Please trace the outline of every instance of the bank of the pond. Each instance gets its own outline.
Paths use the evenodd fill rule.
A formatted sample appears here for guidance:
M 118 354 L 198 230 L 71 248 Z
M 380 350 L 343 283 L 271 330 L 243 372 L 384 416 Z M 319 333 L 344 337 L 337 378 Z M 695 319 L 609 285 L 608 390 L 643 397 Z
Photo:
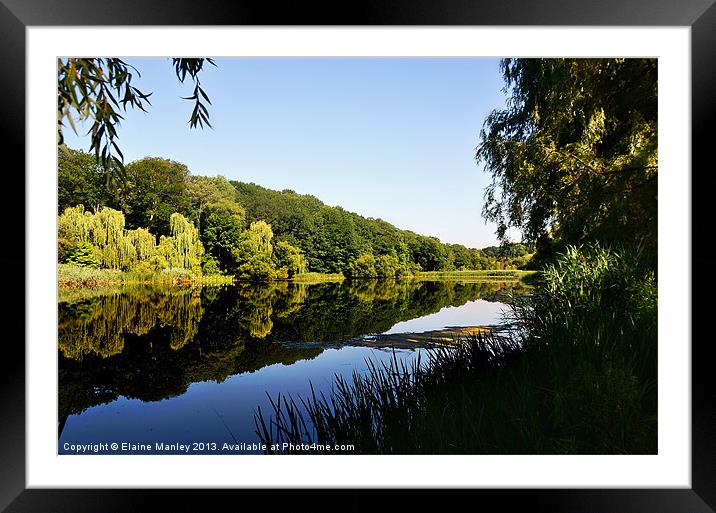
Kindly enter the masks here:
M 96 269 L 68 264 L 58 264 L 58 287 L 63 288 L 91 288 L 121 285 L 159 284 L 182 285 L 196 284 L 201 285 L 211 285 L 230 284 L 234 281 L 232 276 L 210 275 L 196 276 L 183 269 L 174 269 L 153 273 L 139 273 L 127 272 L 109 269 Z
M 298 282 L 339 282 L 345 280 L 345 276 L 341 273 L 321 273 L 312 272 L 308 273 L 303 273 L 294 275 L 289 281 Z
M 459 278 L 471 278 L 507 280 L 523 279 L 537 275 L 540 271 L 530 270 L 503 270 L 495 269 L 491 270 L 488 269 L 484 270 L 445 271 L 418 272 L 413 277 L 416 279 L 436 279 Z
M 58 264 L 58 287 L 63 288 L 91 288 L 120 285 L 163 284 L 184 285 L 192 284 L 209 285 L 231 284 L 237 281 L 233 276 L 219 275 L 193 275 L 190 271 L 183 269 L 170 269 L 159 272 L 145 273 L 130 272 L 108 269 L 98 269 L 67 264 Z M 397 279 L 414 280 L 473 279 L 488 281 L 511 281 L 527 279 L 537 274 L 539 271 L 505 270 L 468 270 L 464 271 L 421 272 L 411 275 L 403 276 Z M 286 280 L 277 280 L 301 283 L 339 282 L 346 280 L 342 273 L 300 273 Z M 374 280 L 380 278 L 368 278 Z M 360 278 L 353 278 L 360 281 Z
M 354 444 L 356 453 L 450 454 L 655 454 L 657 450 L 657 387 L 656 376 L 657 311 L 655 274 L 630 258 L 596 247 L 583 251 L 571 250 L 543 273 L 538 293 L 512 305 L 513 332 L 509 333 L 473 333 L 455 348 L 438 348 L 428 352 L 429 365 L 372 364 L 367 374 L 337 379 L 330 394 L 295 399 L 282 396 L 272 404 L 273 411 L 256 409 L 257 433 L 264 443 L 289 442 L 293 443 Z

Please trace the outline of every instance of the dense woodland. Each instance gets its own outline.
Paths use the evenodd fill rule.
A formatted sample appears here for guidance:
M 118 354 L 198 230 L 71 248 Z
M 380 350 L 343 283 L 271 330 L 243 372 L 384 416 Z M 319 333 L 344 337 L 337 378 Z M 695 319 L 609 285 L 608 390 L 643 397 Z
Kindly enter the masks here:
M 58 223 L 59 261 L 84 267 L 115 269 L 143 273 L 179 268 L 189 270 L 194 274 L 223 274 L 254 280 L 286 279 L 305 272 L 340 273 L 349 278 L 399 277 L 422 271 L 438 271 L 513 268 L 526 264 L 530 257 L 529 248 L 521 244 L 511 244 L 479 250 L 456 244 L 442 244 L 438 239 L 399 229 L 380 219 L 366 218 L 338 207 L 327 206 L 315 197 L 286 190 L 279 192 L 253 184 L 231 181 L 221 177 L 193 176 L 185 165 L 168 159 L 149 157 L 127 164 L 123 175 L 108 172 L 91 154 L 63 148 L 59 153 Z

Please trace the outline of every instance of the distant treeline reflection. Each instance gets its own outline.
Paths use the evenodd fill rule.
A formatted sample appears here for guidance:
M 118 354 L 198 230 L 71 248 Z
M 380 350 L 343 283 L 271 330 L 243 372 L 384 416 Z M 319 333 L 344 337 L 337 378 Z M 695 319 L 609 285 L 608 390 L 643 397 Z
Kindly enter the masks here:
M 190 383 L 209 380 L 220 382 L 235 374 L 254 371 L 267 365 L 313 358 L 323 350 L 315 347 L 287 347 L 272 342 L 304 342 L 337 343 L 367 334 L 387 331 L 396 323 L 431 314 L 446 306 L 459 306 L 476 299 L 497 300 L 506 292 L 528 292 L 521 283 L 473 283 L 454 281 L 423 281 L 369 280 L 356 282 L 310 284 L 282 282 L 263 284 L 242 284 L 224 287 L 184 288 L 127 287 L 103 290 L 73 291 L 60 297 L 58 334 L 59 350 L 60 411 L 65 414 L 78 413 L 91 406 L 111 401 L 120 396 L 151 401 L 182 394 Z

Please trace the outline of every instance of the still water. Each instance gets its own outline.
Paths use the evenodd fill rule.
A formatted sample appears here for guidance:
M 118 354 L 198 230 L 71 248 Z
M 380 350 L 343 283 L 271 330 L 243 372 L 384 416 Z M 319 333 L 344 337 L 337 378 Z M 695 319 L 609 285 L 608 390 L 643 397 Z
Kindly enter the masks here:
M 386 361 L 394 357 L 407 362 L 428 349 L 413 342 L 396 343 L 396 333 L 421 333 L 455 327 L 500 324 L 507 294 L 529 292 L 521 283 L 375 280 L 356 283 L 304 283 L 242 284 L 221 287 L 177 288 L 129 287 L 101 290 L 61 291 L 59 303 L 58 348 L 59 386 L 58 423 L 59 453 L 141 454 L 196 453 L 232 454 L 258 452 L 249 444 L 260 441 L 255 432 L 254 414 L 259 406 L 265 414 L 271 411 L 269 398 L 279 395 L 306 396 L 312 383 L 317 392 L 330 389 L 334 376 L 367 371 L 366 359 Z M 222 450 L 224 443 L 245 447 L 240 450 Z M 382 347 L 378 334 L 392 334 Z M 157 443 L 171 444 L 171 450 L 157 450 Z

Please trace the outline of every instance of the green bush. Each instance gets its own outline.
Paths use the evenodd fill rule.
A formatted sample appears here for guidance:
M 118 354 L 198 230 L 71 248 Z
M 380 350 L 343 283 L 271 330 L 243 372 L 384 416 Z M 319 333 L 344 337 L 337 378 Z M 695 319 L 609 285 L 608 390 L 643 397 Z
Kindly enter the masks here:
M 377 277 L 393 278 L 399 275 L 400 271 L 400 264 L 396 255 L 380 255 L 375 261 L 375 269 Z
M 344 271 L 345 278 L 375 278 L 378 276 L 376 268 L 376 260 L 372 253 L 365 253 L 360 255 L 354 260 L 349 263 Z
M 207 252 L 203 255 L 202 260 L 202 270 L 205 275 L 223 275 L 220 265 L 219 261 L 211 254 Z
M 92 244 L 85 242 L 78 242 L 70 247 L 67 251 L 65 259 L 66 263 L 81 267 L 97 269 L 100 267 L 101 263 Z
M 279 241 L 273 249 L 273 257 L 277 270 L 277 278 L 282 279 L 291 278 L 297 274 L 305 273 L 307 269 L 307 261 L 301 249 L 290 244 L 284 241 Z
M 252 256 L 238 267 L 236 277 L 241 280 L 258 281 L 270 281 L 276 279 L 276 269 L 274 264 L 268 254 L 260 253 Z

